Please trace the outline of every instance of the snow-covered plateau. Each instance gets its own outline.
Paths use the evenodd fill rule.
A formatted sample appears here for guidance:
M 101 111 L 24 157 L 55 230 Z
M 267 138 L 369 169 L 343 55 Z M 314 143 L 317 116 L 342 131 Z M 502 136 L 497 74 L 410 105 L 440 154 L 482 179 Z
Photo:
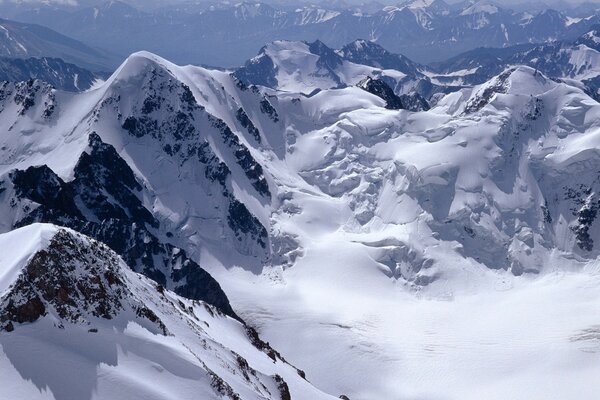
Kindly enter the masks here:
M 146 51 L 131 55 L 107 81 L 81 93 L 58 91 L 40 81 L 1 84 L 0 95 L 0 263 L 0 397 L 36 399 L 321 399 L 342 397 L 357 400 L 386 399 L 595 399 L 600 391 L 600 221 L 600 106 L 576 79 L 555 79 L 527 66 L 513 65 L 479 85 L 438 92 L 425 111 L 407 111 L 407 72 L 351 62 L 319 43 L 275 42 L 235 73 L 176 65 Z M 345 50 L 359 60 L 359 47 Z

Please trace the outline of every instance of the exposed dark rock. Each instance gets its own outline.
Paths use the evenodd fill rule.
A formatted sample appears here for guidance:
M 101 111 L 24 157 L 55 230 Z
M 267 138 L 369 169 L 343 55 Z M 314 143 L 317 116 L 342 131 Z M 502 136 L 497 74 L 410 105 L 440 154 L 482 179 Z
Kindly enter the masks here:
M 266 248 L 268 233 L 266 229 L 254 215 L 247 209 L 245 205 L 231 196 L 229 206 L 228 224 L 240 240 L 247 235 L 259 244 L 262 248 Z
M 266 97 L 265 97 L 261 100 L 260 104 L 260 108 L 263 113 L 267 114 L 272 121 L 276 123 L 279 121 L 279 117 L 277 112 Z
M 357 86 L 364 90 L 381 98 L 386 101 L 386 109 L 398 110 L 404 108 L 401 99 L 393 91 L 383 80 L 375 79 L 368 77 L 359 82 Z
M 239 108 L 236 113 L 236 118 L 244 128 L 246 128 L 251 135 L 259 143 L 261 143 L 261 138 L 259 130 L 255 126 L 252 121 L 245 112 L 243 108 Z
M 407 94 L 399 95 L 401 103 L 405 109 L 415 112 L 423 111 L 427 111 L 431 108 L 429 104 L 425 98 L 415 91 L 411 93 Z
M 388 51 L 384 48 L 374 42 L 360 39 L 343 46 L 338 52 L 343 58 L 350 61 L 358 64 L 367 65 L 377 68 L 386 69 L 394 69 L 412 77 L 417 77 L 421 75 L 419 71 L 420 66 L 409 59 L 399 54 L 395 54 Z
M 245 90 L 249 84 L 259 85 L 273 88 L 277 86 L 278 83 L 276 78 L 277 70 L 271 58 L 265 53 L 267 47 L 263 47 L 259 52 L 259 55 L 247 61 L 243 67 L 236 70 L 233 74 L 238 80 L 240 89 Z
M 262 340 L 255 329 L 245 324 L 246 334 L 247 336 L 255 347 L 263 352 L 269 356 L 274 362 L 279 359 L 285 362 L 285 360 L 280 353 L 273 349 L 269 343 Z
M 237 163 L 242 169 L 252 185 L 258 193 L 268 198 L 271 198 L 271 194 L 269 190 L 268 184 L 263 173 L 263 167 L 254 159 L 249 150 L 244 144 L 242 144 L 236 134 L 232 132 L 230 128 L 220 119 L 212 118 L 213 126 L 218 129 L 224 142 L 232 149 Z
M 241 398 L 228 383 L 212 371 L 208 370 L 212 380 L 211 385 L 216 392 L 223 396 L 231 400 L 241 400 Z
M 187 257 L 184 251 L 160 240 L 151 230 L 160 224 L 144 206 L 139 197 L 141 187 L 131 169 L 118 155 L 113 147 L 102 142 L 97 134 L 91 134 L 89 142 L 89 150 L 82 155 L 74 170 L 74 179 L 67 184 L 46 166 L 32 167 L 25 171 L 14 171 L 10 175 L 19 201 L 27 200 L 39 204 L 15 225 L 22 226 L 35 222 L 48 222 L 72 228 L 106 244 L 124 259 L 129 266 L 183 296 L 213 304 L 228 315 L 237 318 L 218 282 L 196 263 Z
M 280 375 L 276 375 L 275 374 L 274 379 L 277 384 L 278 389 L 280 393 L 280 396 L 281 400 L 290 400 L 292 399 L 291 394 L 289 390 L 288 384 L 285 381 Z
M 327 46 L 319 40 L 314 41 L 316 42 L 308 43 L 309 51 L 313 54 L 319 56 L 317 63 L 317 67 L 332 71 L 332 76 L 335 69 L 343 64 L 343 59 L 332 49 Z M 340 83 L 339 78 L 338 79 L 338 83 Z
M 600 207 L 600 200 L 594 198 L 596 196 L 591 195 L 580 209 L 576 212 L 577 220 L 577 224 L 571 228 L 576 236 L 577 245 L 583 250 L 588 251 L 592 251 L 594 247 L 594 241 L 589 232 L 591 226 L 597 218 L 598 211 Z
M 5 81 L 0 83 L 0 113 L 6 108 L 8 101 L 12 101 L 19 106 L 19 115 L 24 115 L 38 103 L 42 105 L 40 116 L 46 119 L 50 118 L 54 113 L 56 109 L 56 100 L 53 87 L 48 84 L 39 80 L 28 79 L 30 80 L 13 83 Z
M 1 299 L 0 316 L 0 324 L 7 330 L 14 329 L 14 324 L 32 323 L 41 317 L 51 313 L 61 320 L 76 323 L 88 323 L 91 317 L 110 320 L 126 309 L 132 309 L 139 318 L 148 320 L 156 325 L 166 336 L 167 330 L 162 321 L 150 310 L 145 307 L 130 291 L 121 272 L 118 257 L 104 245 L 66 230 L 59 230 L 54 236 L 47 247 L 37 252 L 27 264 L 7 294 Z
M 507 88 L 506 85 L 508 79 L 515 69 L 513 68 L 507 70 L 501 74 L 480 93 L 475 97 L 470 100 L 465 107 L 464 113 L 468 114 L 476 112 L 480 110 L 488 104 L 492 99 L 495 94 L 500 93 L 505 93 Z

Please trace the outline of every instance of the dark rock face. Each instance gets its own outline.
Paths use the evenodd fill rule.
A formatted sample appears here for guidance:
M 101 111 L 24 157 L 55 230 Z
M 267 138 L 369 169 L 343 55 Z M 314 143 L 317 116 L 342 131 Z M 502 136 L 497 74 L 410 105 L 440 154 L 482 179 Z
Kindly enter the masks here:
M 268 234 L 265 228 L 255 216 L 251 214 L 245 206 L 235 198 L 230 197 L 229 213 L 227 221 L 229 226 L 235 233 L 239 240 L 243 240 L 244 236 L 249 236 L 252 240 L 257 242 L 263 249 L 267 247 Z
M 277 70 L 271 58 L 265 54 L 266 48 L 264 47 L 260 50 L 259 55 L 247 61 L 243 67 L 236 70 L 233 74 L 240 82 L 246 85 L 251 84 L 259 85 L 269 87 L 276 87 L 278 83 L 276 78 Z
M 308 44 L 309 50 L 311 53 L 319 56 L 317 63 L 318 67 L 332 71 L 338 67 L 342 65 L 343 61 L 341 57 L 333 50 L 325 45 L 322 41 L 316 40 L 317 41 Z
M 46 248 L 36 253 L 27 264 L 11 289 L 1 300 L 0 313 L 0 329 L 12 330 L 15 324 L 31 323 L 51 312 L 62 321 L 77 323 L 89 323 L 89 317 L 101 318 L 110 320 L 126 309 L 132 309 L 139 318 L 146 319 L 158 326 L 163 334 L 167 334 L 166 328 L 159 318 L 131 293 L 120 270 L 119 260 L 107 247 L 97 241 L 91 241 L 66 230 L 59 230 Z
M 576 218 L 576 222 L 570 228 L 575 235 L 577 245 L 582 251 L 591 252 L 594 248 L 594 241 L 590 233 L 590 229 L 597 218 L 600 207 L 600 199 L 590 186 L 582 184 L 575 187 L 565 187 L 565 196 L 564 200 L 570 201 L 573 205 L 571 211 Z
M 259 130 L 255 126 L 251 120 L 243 109 L 244 108 L 239 108 L 236 113 L 236 118 L 244 128 L 246 128 L 248 131 L 256 141 L 256 142 L 261 143 L 261 138 Z
M 67 185 L 47 166 L 44 165 L 39 167 L 29 168 L 25 171 L 15 171 L 9 175 L 15 188 L 18 199 L 27 199 L 35 203 L 45 205 L 29 212 L 28 218 L 32 221 L 54 221 L 60 225 L 66 226 L 72 223 L 74 219 L 83 219 L 83 216 L 75 204 L 74 200 L 75 196 L 73 188 Z M 12 205 L 16 205 L 16 201 Z
M 593 25 L 589 31 L 581 36 L 575 41 L 574 45 L 584 45 L 595 50 L 600 51 L 600 25 Z
M 600 102 L 600 76 L 598 76 L 593 78 L 587 79 L 582 81 L 586 88 L 586 92 L 589 96 L 593 98 L 598 102 Z
M 507 80 L 514 71 L 514 69 L 510 69 L 498 76 L 498 78 L 475 97 L 470 100 L 465 107 L 464 113 L 468 114 L 476 112 L 480 110 L 488 104 L 492 99 L 495 94 L 500 93 L 505 93 L 507 88 L 506 87 Z
M 274 379 L 277 384 L 278 390 L 279 388 L 280 396 L 281 400 L 292 400 L 291 394 L 287 383 L 280 375 L 276 375 L 275 374 Z
M 186 85 L 172 78 L 166 70 L 159 68 L 152 68 L 146 75 L 142 86 L 143 98 L 132 110 L 122 123 L 122 127 L 132 136 L 138 138 L 151 137 L 161 143 L 164 152 L 171 156 L 176 156 L 183 161 L 192 157 L 197 153 L 199 133 L 195 123 L 197 112 L 204 109 L 196 103 L 190 88 Z M 118 105 L 122 99 L 118 98 L 108 102 Z
M 426 99 L 417 92 L 412 92 L 412 93 L 399 96 L 401 103 L 405 109 L 416 112 L 429 110 L 431 108 L 429 104 Z
M 423 75 L 419 72 L 419 65 L 413 62 L 409 59 L 399 54 L 391 53 L 381 46 L 371 41 L 363 40 L 357 40 L 342 47 L 338 52 L 344 59 L 358 64 L 367 65 L 377 68 L 388 69 L 394 69 L 413 77 L 419 76 Z
M 142 188 L 135 178 L 133 172 L 112 146 L 103 143 L 97 134 L 90 134 L 89 151 L 82 155 L 74 170 L 74 178 L 70 183 L 65 182 L 46 166 L 31 167 L 24 171 L 14 171 L 10 175 L 17 197 L 11 201 L 14 207 L 24 200 L 40 205 L 31 210 L 24 210 L 26 216 L 16 223 L 17 228 L 35 222 L 47 222 L 69 227 L 104 243 L 121 256 L 129 266 L 183 296 L 207 302 L 219 308 L 226 314 L 237 318 L 218 282 L 196 263 L 187 257 L 186 252 L 161 240 L 153 232 L 160 224 L 143 205 L 137 194 Z
M 262 167 L 253 157 L 248 149 L 222 120 L 213 118 L 213 126 L 218 129 L 224 142 L 232 149 L 237 163 L 243 170 L 250 182 L 257 192 L 266 197 L 271 199 L 271 194 L 269 190 L 268 184 L 264 176 Z
M 56 101 L 53 88 L 46 83 L 39 80 L 30 79 L 26 81 L 14 83 L 5 81 L 0 83 L 0 113 L 6 108 L 6 102 L 11 101 L 20 106 L 18 112 L 20 116 L 24 115 L 32 108 L 37 105 L 42 105 L 41 112 L 41 116 L 45 119 L 49 119 L 54 114 L 56 107 Z
M 358 87 L 364 90 L 381 98 L 386 101 L 386 108 L 394 110 L 404 109 L 402 101 L 384 81 L 368 77 L 358 83 Z
M 268 115 L 273 122 L 277 123 L 279 120 L 279 116 L 276 110 L 275 109 L 266 97 L 265 97 L 261 100 L 260 104 L 260 108 L 263 113 Z

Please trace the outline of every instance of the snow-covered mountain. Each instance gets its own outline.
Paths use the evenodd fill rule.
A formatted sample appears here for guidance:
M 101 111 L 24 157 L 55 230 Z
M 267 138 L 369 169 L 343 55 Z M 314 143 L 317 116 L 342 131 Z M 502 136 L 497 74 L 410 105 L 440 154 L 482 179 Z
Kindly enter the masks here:
M 148 52 L 132 54 L 106 82 L 84 93 L 58 91 L 39 81 L 3 85 L 0 100 L 0 229 L 5 232 L 40 221 L 65 226 L 107 244 L 129 267 L 183 297 L 205 301 L 229 316 L 227 327 L 239 320 L 253 327 L 318 389 L 333 396 L 345 395 L 353 399 L 407 398 L 504 399 L 524 394 L 528 398 L 594 398 L 598 390 L 598 330 L 595 310 L 600 305 L 598 259 L 600 252 L 598 158 L 600 106 L 577 80 L 556 80 L 529 66 L 511 66 L 481 84 L 437 93 L 426 111 L 413 112 L 383 78 L 404 75 L 398 71 L 356 63 L 320 43 L 282 41 L 267 45 L 246 67 L 233 73 L 190 66 L 180 67 Z M 171 332 L 170 322 L 143 298 Z M 223 344 L 227 337 L 221 329 L 215 341 Z M 271 378 L 260 380 L 274 394 Z M 252 367 L 269 377 L 275 371 Z M 18 328 L 35 330 L 35 323 Z
M 357 40 L 336 51 L 319 41 L 309 42 L 276 41 L 263 47 L 257 56 L 247 61 L 244 66 L 234 72 L 235 77 L 244 83 L 265 86 L 273 89 L 310 95 L 324 89 L 340 88 L 357 85 L 367 77 L 382 81 L 398 95 L 418 95 L 428 97 L 439 89 L 434 87 L 427 76 L 421 72 L 422 67 L 402 55 L 392 54 L 375 43 L 363 40 Z
M 0 246 L 3 250 L 0 266 L 0 343 L 1 394 L 3 398 L 55 399 L 197 399 L 334 399 L 313 387 L 302 377 L 303 373 L 285 362 L 281 355 L 260 339 L 253 330 L 224 315 L 208 304 L 180 297 L 152 281 L 131 271 L 122 259 L 103 244 L 73 231 L 47 224 L 34 224 L 0 236 Z
M 393 52 L 402 54 L 422 63 L 442 60 L 482 46 L 503 47 L 527 43 L 539 43 L 551 40 L 572 40 L 600 22 L 597 12 L 589 11 L 585 16 L 571 16 L 545 7 L 539 12 L 517 12 L 486 0 L 446 3 L 442 0 L 409 0 L 386 6 L 371 2 L 357 9 L 343 2 L 312 5 L 301 2 L 294 4 L 284 2 L 278 5 L 255 2 L 194 2 L 155 9 L 148 7 L 136 8 L 132 2 L 111 1 L 95 4 L 80 3 L 67 7 L 20 2 L 18 8 L 0 4 L 8 15 L 20 21 L 44 25 L 89 44 L 124 55 L 142 49 L 152 51 L 180 63 L 190 63 L 228 67 L 239 66 L 266 43 L 278 40 L 303 41 L 312 42 L 319 40 L 333 48 L 338 48 L 358 39 L 371 40 Z
M 50 84 L 57 89 L 76 91 L 86 90 L 93 86 L 101 77 L 96 74 L 72 64 L 66 63 L 61 59 L 41 57 L 43 58 L 29 58 L 25 59 L 15 58 L 0 58 L 0 80 L 7 81 L 18 82 L 33 79 L 38 79 Z
M 21 58 L 42 57 L 59 58 L 65 61 L 96 72 L 102 72 L 111 71 L 115 64 L 115 57 L 101 50 L 92 48 L 76 40 L 70 38 L 50 29 L 40 25 L 28 24 L 4 19 L 0 19 L 0 56 L 11 58 Z
M 538 45 L 525 45 L 499 49 L 493 48 L 485 48 L 473 50 L 433 66 L 434 73 L 427 74 L 435 84 L 442 85 L 469 86 L 483 83 L 511 66 L 524 65 L 530 66 L 553 78 L 570 80 L 573 85 L 578 83 L 596 99 L 600 98 L 600 46 L 600 35 L 595 27 L 572 42 L 554 42 Z

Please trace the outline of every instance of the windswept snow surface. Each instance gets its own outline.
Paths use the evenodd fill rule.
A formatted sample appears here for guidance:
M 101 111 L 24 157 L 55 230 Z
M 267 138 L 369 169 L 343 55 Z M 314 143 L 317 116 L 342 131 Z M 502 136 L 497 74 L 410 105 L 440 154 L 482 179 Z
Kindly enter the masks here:
M 466 293 L 455 287 L 408 294 L 402 284 L 384 279 L 376 270 L 367 270 L 371 261 L 364 251 L 340 241 L 328 239 L 315 246 L 278 284 L 237 271 L 235 285 L 224 285 L 242 316 L 258 326 L 262 334 L 275 346 L 283 350 L 290 360 L 305 369 L 309 380 L 329 393 L 346 393 L 353 399 L 543 399 L 595 399 L 599 390 L 600 327 L 596 311 L 600 305 L 598 265 L 590 266 L 583 272 L 554 271 L 540 278 L 515 278 L 503 273 L 479 271 L 472 277 L 480 283 Z

